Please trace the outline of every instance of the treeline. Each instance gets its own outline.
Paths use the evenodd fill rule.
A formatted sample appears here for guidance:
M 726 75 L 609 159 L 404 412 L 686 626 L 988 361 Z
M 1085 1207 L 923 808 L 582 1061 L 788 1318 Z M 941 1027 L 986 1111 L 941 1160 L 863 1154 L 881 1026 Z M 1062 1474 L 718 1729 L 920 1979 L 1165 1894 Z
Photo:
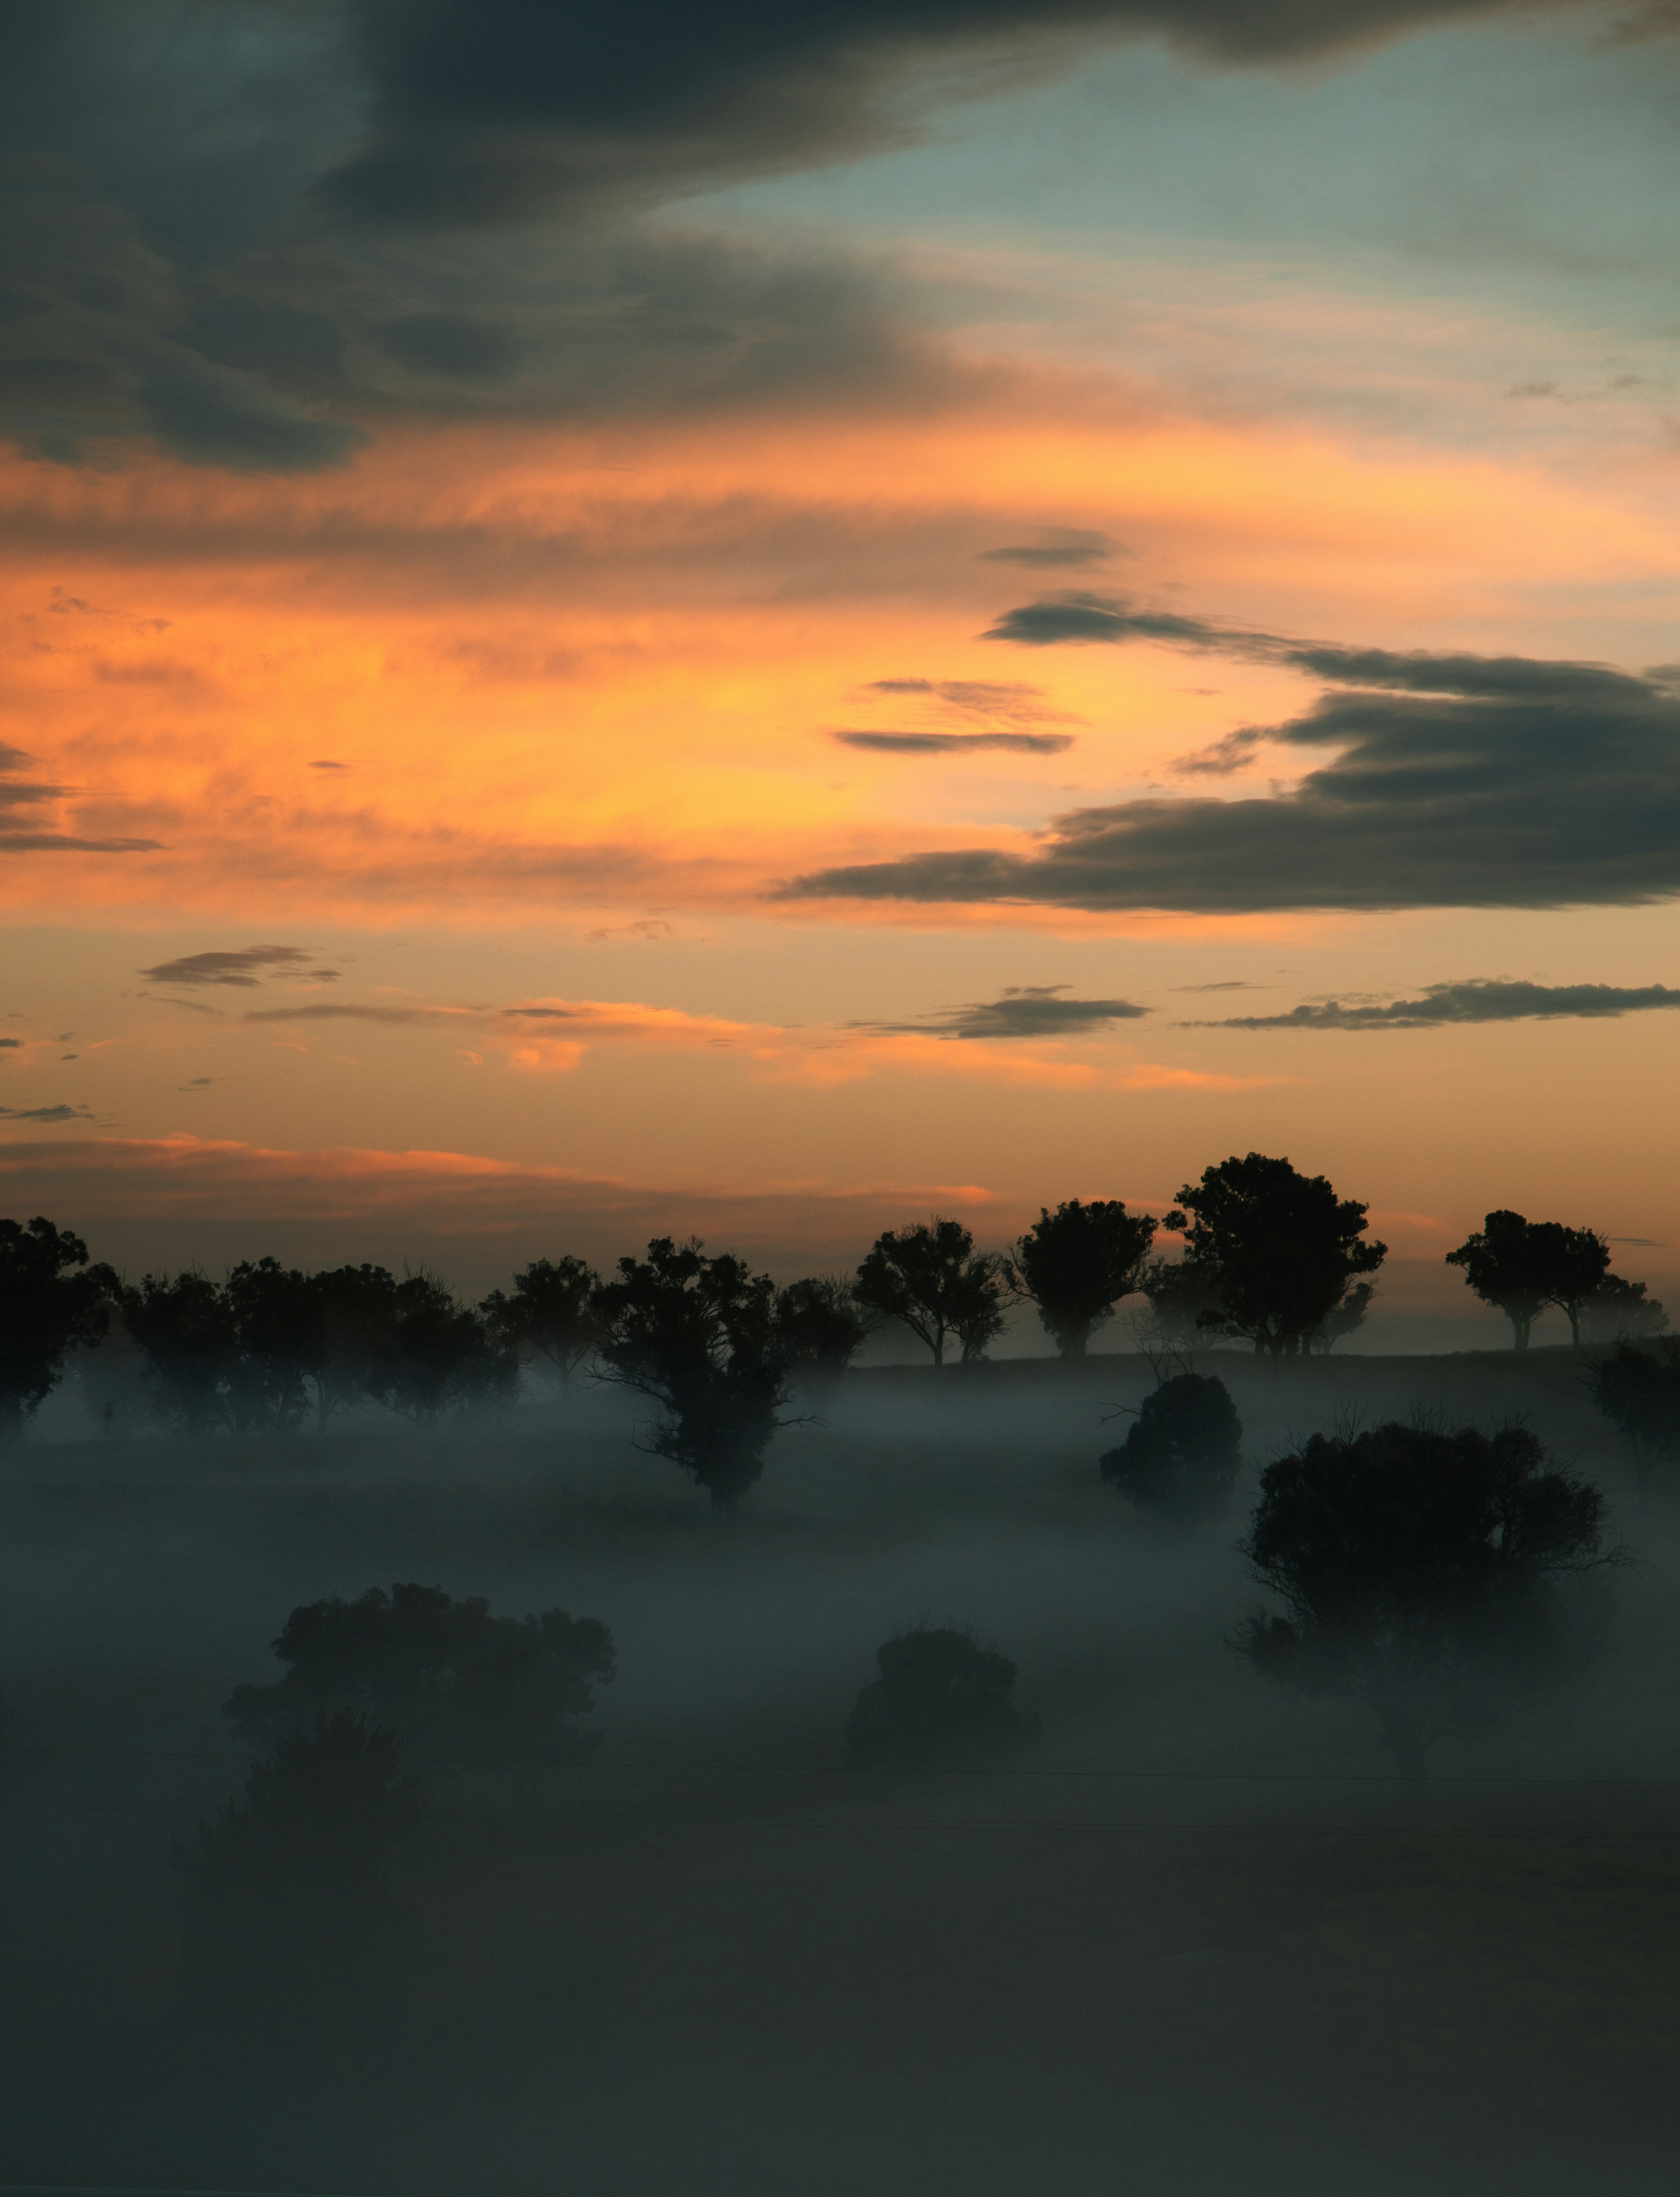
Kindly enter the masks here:
M 1171 1348 L 1208 1338 L 1241 1342 L 1277 1359 L 1329 1348 L 1364 1321 L 1387 1246 L 1368 1238 L 1367 1208 L 1283 1160 L 1253 1152 L 1208 1168 L 1161 1221 L 1115 1200 L 1063 1201 L 1004 1252 L 982 1251 L 961 1222 L 938 1217 L 881 1233 L 852 1278 L 812 1276 L 780 1288 L 735 1256 L 660 1237 L 605 1278 L 576 1256 L 537 1260 L 476 1305 L 460 1299 L 438 1277 L 362 1264 L 305 1272 L 269 1256 L 239 1263 L 219 1282 L 194 1269 L 125 1280 L 47 1219 L 0 1222 L 0 1429 L 16 1433 L 52 1390 L 72 1348 L 96 1344 L 119 1319 L 142 1357 L 147 1409 L 159 1424 L 194 1434 L 320 1431 L 339 1412 L 376 1406 L 422 1422 L 512 1401 L 527 1370 L 563 1391 L 580 1371 L 635 1389 L 659 1408 L 646 1446 L 685 1467 L 725 1505 L 750 1487 L 796 1390 L 820 1388 L 842 1377 L 873 1330 L 894 1321 L 922 1341 L 936 1366 L 982 1360 L 1018 1304 L 1031 1303 L 1062 1357 L 1076 1359 L 1128 1298 L 1146 1306 L 1145 1332 Z M 1509 1314 L 1519 1350 L 1543 1307 L 1562 1309 L 1577 1339 L 1658 1332 L 1667 1321 L 1643 1286 L 1611 1274 L 1608 1243 L 1596 1232 L 1499 1211 L 1449 1257 L 1476 1294 Z M 1154 1249 L 1162 1232 L 1183 1238 L 1183 1256 L 1169 1261 Z

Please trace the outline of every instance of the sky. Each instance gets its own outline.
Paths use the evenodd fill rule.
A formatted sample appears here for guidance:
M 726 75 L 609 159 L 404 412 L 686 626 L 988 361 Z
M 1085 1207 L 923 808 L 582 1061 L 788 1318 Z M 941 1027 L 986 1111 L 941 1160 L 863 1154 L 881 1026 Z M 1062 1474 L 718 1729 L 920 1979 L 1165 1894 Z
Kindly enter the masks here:
M 27 0 L 7 12 L 0 154 L 0 870 L 11 937 L 0 1012 L 0 1210 L 47 1213 L 129 1270 L 252 1255 L 427 1261 L 476 1290 L 533 1255 L 611 1256 L 691 1229 L 792 1274 L 854 1265 L 879 1227 L 948 1211 L 999 1245 L 1062 1197 L 1116 1197 L 1159 1214 L 1206 1164 L 1255 1148 L 1328 1174 L 1389 1245 L 1371 1342 L 1498 1341 L 1441 1256 L 1497 1206 L 1606 1232 L 1620 1272 L 1680 1293 L 1680 1180 L 1671 1162 L 1680 870 L 1679 9 L 1313 0 L 828 0 L 797 10 L 647 0 L 601 12 L 525 0 Z

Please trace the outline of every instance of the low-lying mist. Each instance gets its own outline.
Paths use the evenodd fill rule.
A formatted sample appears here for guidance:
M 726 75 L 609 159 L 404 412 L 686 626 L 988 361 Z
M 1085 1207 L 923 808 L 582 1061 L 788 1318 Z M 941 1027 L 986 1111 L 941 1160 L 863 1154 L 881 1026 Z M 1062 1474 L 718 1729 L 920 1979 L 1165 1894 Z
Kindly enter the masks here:
M 580 1377 L 567 1395 L 428 1433 L 371 1413 L 314 1437 L 90 1439 L 14 1446 L 0 1475 L 7 2016 L 0 2181 L 368 2193 L 1021 2190 L 1484 2192 L 1666 2188 L 1680 1780 L 1680 1509 L 1658 1475 L 1643 1500 L 1569 1353 L 1283 1361 L 1209 1351 L 1243 1421 L 1243 1467 L 1228 1516 L 1185 1526 L 1128 1504 L 1098 1473 L 1156 1378 L 1140 1357 L 854 1372 L 773 1439 L 764 1474 L 732 1517 L 638 1441 L 636 1400 Z M 182 1999 L 178 1848 L 244 1785 L 251 1759 L 221 1712 L 235 1684 L 279 1677 L 270 1644 L 295 1607 L 409 1580 L 487 1599 L 498 1616 L 560 1609 L 611 1626 L 617 1675 L 597 1690 L 594 1754 L 525 1777 L 452 1761 L 419 1763 L 425 1817 L 393 1862 L 416 1965 L 354 2018 L 327 1991 L 208 2026 Z M 1521 1420 L 1610 1497 L 1609 1538 L 1635 1560 L 1569 1589 L 1588 1655 L 1573 1681 L 1435 1749 L 1424 1782 L 1399 1778 L 1364 1706 L 1265 1684 L 1232 1641 L 1262 1597 L 1238 1550 L 1263 1466 L 1311 1435 L 1396 1421 L 1491 1429 Z M 883 1641 L 918 1624 L 956 1629 L 1011 1660 L 1036 1743 L 1005 1759 L 901 1772 L 843 1767 L 845 1725 Z

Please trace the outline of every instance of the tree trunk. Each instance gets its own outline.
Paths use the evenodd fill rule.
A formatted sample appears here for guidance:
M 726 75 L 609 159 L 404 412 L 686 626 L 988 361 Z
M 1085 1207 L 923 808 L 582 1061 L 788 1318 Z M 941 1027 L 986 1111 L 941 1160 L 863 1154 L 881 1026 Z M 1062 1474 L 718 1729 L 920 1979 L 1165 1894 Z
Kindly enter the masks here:
M 1522 1354 L 1527 1350 L 1532 1316 L 1512 1313 L 1509 1313 L 1514 1330 L 1514 1348 L 1516 1353 Z
M 932 1345 L 934 1361 L 936 1370 L 941 1370 L 944 1363 L 944 1354 L 946 1336 L 942 1330 L 937 1335 Z
M 1091 1323 L 1087 1322 L 1075 1327 L 1064 1329 L 1059 1338 L 1059 1354 L 1065 1359 L 1084 1359 L 1086 1356 Z
M 1579 1303 L 1572 1302 L 1563 1307 L 1569 1320 L 1572 1335 L 1572 1347 L 1578 1352 L 1580 1347 L 1580 1307 Z

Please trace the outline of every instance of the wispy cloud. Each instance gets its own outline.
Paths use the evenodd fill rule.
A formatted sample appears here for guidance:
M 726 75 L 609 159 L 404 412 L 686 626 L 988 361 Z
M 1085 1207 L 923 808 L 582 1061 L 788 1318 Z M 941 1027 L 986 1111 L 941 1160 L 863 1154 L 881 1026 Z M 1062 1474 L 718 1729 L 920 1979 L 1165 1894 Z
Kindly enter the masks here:
M 830 737 L 839 744 L 864 751 L 916 755 L 953 755 L 998 751 L 1035 754 L 1057 754 L 1074 745 L 1072 735 L 1014 732 L 944 733 L 841 728 L 832 731 Z
M 1304 1004 L 1277 1016 L 1237 1017 L 1185 1026 L 1245 1029 L 1412 1029 L 1530 1019 L 1612 1018 L 1642 1011 L 1680 1008 L 1680 989 L 1663 986 L 1622 987 L 1596 983 L 1554 986 L 1501 979 L 1470 979 L 1426 986 L 1421 997 L 1382 1002 L 1329 1000 Z
M 1006 987 L 997 1000 L 944 1009 L 912 1022 L 853 1023 L 848 1028 L 881 1033 L 918 1033 L 959 1040 L 1012 1040 L 1069 1036 L 1105 1029 L 1116 1022 L 1139 1019 L 1153 1011 L 1123 999 L 1069 999 L 1068 985 Z
M 290 970 L 307 964 L 312 957 L 304 949 L 290 946 L 269 944 L 231 950 L 208 950 L 181 957 L 138 971 L 150 982 L 183 987 L 223 986 L 255 988 L 264 976 L 275 970 Z M 312 970 L 310 975 L 332 980 L 336 971 Z

